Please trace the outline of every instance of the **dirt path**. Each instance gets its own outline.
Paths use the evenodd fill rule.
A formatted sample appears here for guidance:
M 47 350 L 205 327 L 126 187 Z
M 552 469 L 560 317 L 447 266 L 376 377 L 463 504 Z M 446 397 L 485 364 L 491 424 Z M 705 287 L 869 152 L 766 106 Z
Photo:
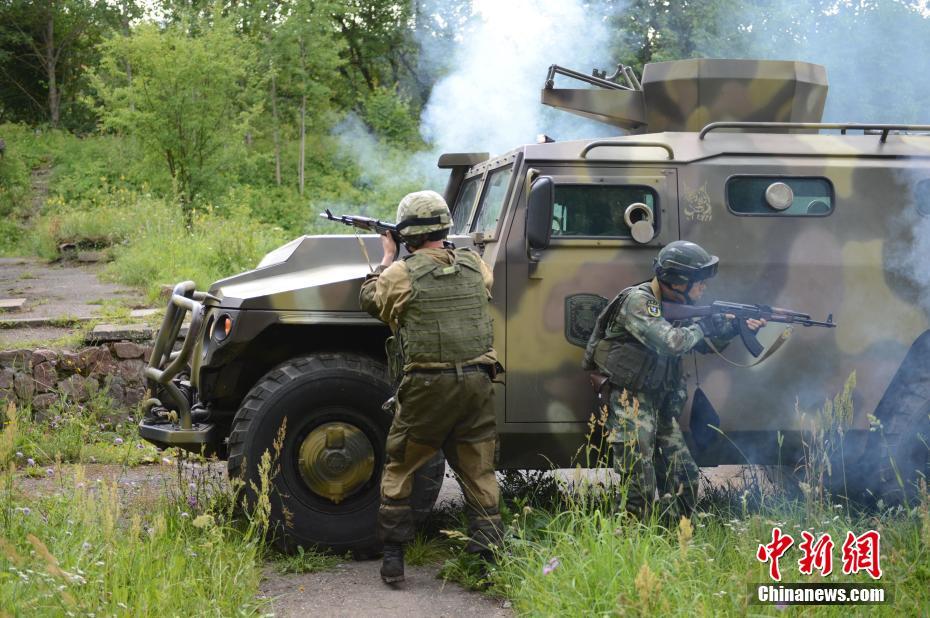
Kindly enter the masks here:
M 27 326 L 0 329 L 0 350 L 16 347 L 17 343 L 45 339 L 54 339 L 68 334 L 73 329 L 43 322 L 68 319 L 87 319 L 100 316 L 105 303 L 117 303 L 134 307 L 143 300 L 139 293 L 116 284 L 101 281 L 99 275 L 104 265 L 93 263 L 48 263 L 38 258 L 0 258 L 0 298 L 25 298 L 26 302 L 21 310 L 0 312 L 0 321 L 11 321 L 31 320 L 36 322 Z
M 438 567 L 407 567 L 405 571 L 406 581 L 396 589 L 389 588 L 380 581 L 380 560 L 342 563 L 331 571 L 311 574 L 283 575 L 272 572 L 267 574 L 261 588 L 263 596 L 271 599 L 274 615 L 279 617 L 318 616 L 367 616 L 412 618 L 417 617 L 474 616 L 502 617 L 513 615 L 504 601 L 466 590 L 437 578 Z

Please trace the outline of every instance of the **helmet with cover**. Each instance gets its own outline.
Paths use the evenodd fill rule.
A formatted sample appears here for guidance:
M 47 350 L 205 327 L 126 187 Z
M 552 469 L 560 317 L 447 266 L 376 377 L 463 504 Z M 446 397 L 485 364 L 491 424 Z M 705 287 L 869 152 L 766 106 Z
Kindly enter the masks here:
M 691 285 L 699 281 L 705 280 L 715 276 L 718 268 L 718 257 L 710 254 L 698 244 L 688 241 L 675 241 L 662 248 L 654 261 L 654 271 L 659 281 L 669 285 Z
M 399 203 L 396 217 L 398 233 L 405 237 L 416 236 L 451 229 L 452 221 L 451 214 L 443 197 L 434 191 L 427 190 L 408 194 Z

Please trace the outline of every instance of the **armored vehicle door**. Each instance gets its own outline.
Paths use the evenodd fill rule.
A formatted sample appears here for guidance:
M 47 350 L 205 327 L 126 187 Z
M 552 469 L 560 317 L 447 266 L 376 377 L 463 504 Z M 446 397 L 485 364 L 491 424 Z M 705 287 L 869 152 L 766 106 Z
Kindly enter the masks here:
M 537 250 L 529 249 L 527 242 L 526 194 L 516 197 L 517 209 L 506 240 L 507 316 L 506 341 L 506 423 L 585 423 L 595 408 L 595 398 L 581 365 L 584 348 L 598 313 L 621 288 L 652 278 L 652 260 L 660 246 L 678 238 L 678 206 L 675 169 L 654 167 L 617 167 L 603 162 L 598 167 L 527 165 L 530 175 L 552 184 L 554 201 L 548 248 Z M 518 189 L 524 194 L 529 191 L 525 173 Z
M 910 233 L 903 227 L 920 221 L 909 184 L 926 173 L 916 169 L 920 162 L 809 155 L 760 161 L 758 157 L 718 157 L 680 168 L 681 238 L 699 243 L 720 258 L 719 274 L 709 285 L 704 299 L 768 304 L 804 312 L 821 321 L 830 313 L 840 326 L 834 329 L 798 329 L 786 346 L 764 363 L 751 369 L 735 369 L 714 355 L 698 356 L 696 364 L 703 389 L 721 415 L 721 428 L 751 461 L 775 463 L 780 456 L 774 430 L 789 432 L 803 426 L 800 412 L 810 414 L 822 407 L 824 398 L 842 391 L 846 379 L 856 371 L 856 383 L 853 427 L 863 428 L 914 340 L 927 329 L 927 318 L 916 301 L 918 293 L 900 271 L 896 256 L 909 254 Z M 729 359 L 744 363 L 752 360 L 737 339 L 724 353 Z M 758 335 L 762 343 L 769 346 L 785 327 L 773 324 Z M 727 456 L 722 449 L 713 449 L 702 461 L 712 463 Z M 877 136 L 843 142 L 843 146 L 879 143 Z M 680 421 L 687 427 L 687 413 Z

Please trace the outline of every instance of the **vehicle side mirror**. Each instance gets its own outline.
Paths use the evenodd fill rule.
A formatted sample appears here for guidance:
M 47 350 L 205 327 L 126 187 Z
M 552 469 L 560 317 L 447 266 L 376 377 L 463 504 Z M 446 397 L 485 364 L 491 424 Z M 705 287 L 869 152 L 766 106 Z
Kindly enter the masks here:
M 528 246 L 532 250 L 545 250 L 549 245 L 551 235 L 554 204 L 554 184 L 551 178 L 543 176 L 533 181 L 528 195 L 526 221 L 526 233 Z

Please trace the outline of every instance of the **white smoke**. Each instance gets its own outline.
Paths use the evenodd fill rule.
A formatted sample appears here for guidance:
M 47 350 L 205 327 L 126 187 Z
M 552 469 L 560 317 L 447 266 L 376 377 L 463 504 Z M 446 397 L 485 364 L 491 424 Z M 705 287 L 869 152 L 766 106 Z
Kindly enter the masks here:
M 608 68 L 610 44 L 605 16 L 576 0 L 533 2 L 529 0 L 474 0 L 475 17 L 469 29 L 460 36 L 452 52 L 454 69 L 436 83 L 421 118 L 421 134 L 439 152 L 488 152 L 499 154 L 523 144 L 534 142 L 538 134 L 545 133 L 558 140 L 618 134 L 617 129 L 545 107 L 539 101 L 549 65 L 558 64 L 587 73 L 593 68 Z

